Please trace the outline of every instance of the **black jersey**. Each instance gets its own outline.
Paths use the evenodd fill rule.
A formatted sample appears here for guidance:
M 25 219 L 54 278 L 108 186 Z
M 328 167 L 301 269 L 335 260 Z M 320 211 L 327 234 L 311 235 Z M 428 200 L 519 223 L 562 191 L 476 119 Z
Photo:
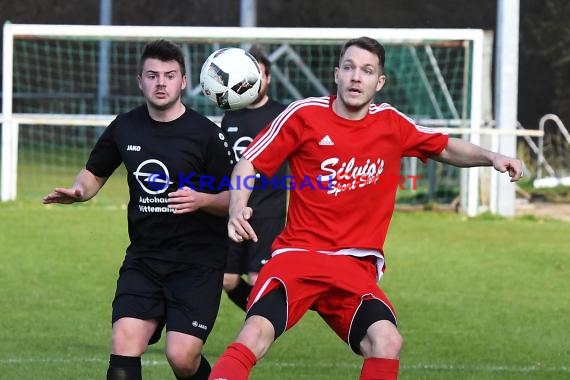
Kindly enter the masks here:
M 280 113 L 286 108 L 283 104 L 270 99 L 267 103 L 260 107 L 255 109 L 250 109 L 246 108 L 238 110 L 226 112 L 221 122 L 221 126 L 229 141 L 233 151 L 233 156 L 236 163 L 241 157 L 242 153 L 258 133 Z M 283 165 L 273 178 L 258 179 L 255 184 L 255 188 L 250 197 L 248 204 L 254 211 L 254 217 L 284 217 L 286 212 L 286 204 L 285 177 L 287 174 L 287 165 Z
M 228 190 L 232 164 L 231 153 L 220 129 L 211 121 L 188 107 L 182 116 L 172 122 L 156 122 L 149 115 L 145 104 L 119 116 L 108 126 L 94 147 L 85 168 L 98 177 L 109 177 L 121 163 L 125 164 L 130 197 L 128 209 L 128 229 L 130 241 L 126 254 L 141 257 L 154 257 L 164 260 L 202 264 L 221 268 L 226 264 L 227 238 L 227 218 L 213 215 L 200 210 L 184 214 L 174 214 L 168 207 L 168 193 L 186 186 L 202 192 L 213 193 Z M 204 255 L 204 246 L 209 253 Z

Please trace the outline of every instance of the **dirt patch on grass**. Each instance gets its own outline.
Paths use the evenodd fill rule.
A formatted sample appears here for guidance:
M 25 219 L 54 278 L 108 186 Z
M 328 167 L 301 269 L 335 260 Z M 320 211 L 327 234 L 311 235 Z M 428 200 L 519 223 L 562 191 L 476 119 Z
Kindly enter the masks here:
M 515 215 L 520 216 L 531 215 L 537 218 L 550 218 L 564 221 L 570 223 L 570 203 L 531 202 L 524 200 L 516 205 Z M 396 210 L 401 212 L 414 211 L 425 211 L 448 212 L 452 212 L 454 213 L 458 211 L 458 204 L 442 205 L 401 205 L 396 205 Z
M 527 215 L 532 215 L 538 218 L 544 218 L 546 217 L 560 220 L 570 222 L 570 203 L 560 203 L 538 202 L 531 202 L 533 203 L 522 204 L 517 206 L 516 211 L 516 215 L 520 216 Z

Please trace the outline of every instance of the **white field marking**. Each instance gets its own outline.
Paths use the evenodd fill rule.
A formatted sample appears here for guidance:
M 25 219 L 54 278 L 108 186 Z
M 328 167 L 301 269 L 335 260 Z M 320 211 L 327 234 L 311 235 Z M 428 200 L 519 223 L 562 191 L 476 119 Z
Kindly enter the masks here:
M 432 370 L 463 371 L 486 372 L 510 372 L 521 373 L 544 372 L 570 372 L 570 367 L 566 366 L 561 366 L 557 367 L 553 366 L 543 366 L 539 365 L 519 366 L 495 365 L 479 366 L 481 365 L 464 365 L 442 364 L 417 364 L 413 365 L 406 365 L 399 367 L 409 370 Z
M 438 364 L 414 364 L 400 366 L 401 369 L 413 371 L 422 370 L 444 371 L 457 372 L 480 372 L 501 373 L 505 372 L 520 373 L 561 372 L 570 372 L 570 366 L 543 366 L 539 365 L 521 366 L 491 365 L 486 366 L 470 365 Z M 0 360 L 0 364 L 11 364 L 56 363 L 108 363 L 108 358 L 71 358 L 67 359 L 37 358 L 5 358 Z M 321 363 L 277 362 L 273 360 L 263 361 L 265 367 L 288 368 L 319 368 L 360 368 L 360 364 L 346 363 L 337 363 L 333 364 Z M 142 359 L 142 366 L 168 366 L 167 360 L 148 360 Z

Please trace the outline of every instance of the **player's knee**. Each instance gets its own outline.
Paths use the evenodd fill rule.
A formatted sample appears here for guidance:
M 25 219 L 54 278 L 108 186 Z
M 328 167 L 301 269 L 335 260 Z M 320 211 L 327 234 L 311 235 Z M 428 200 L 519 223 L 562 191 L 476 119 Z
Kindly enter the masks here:
M 403 344 L 403 339 L 396 326 L 396 319 L 391 309 L 384 303 L 377 299 L 369 299 L 364 302 L 357 312 L 352 323 L 349 341 L 351 347 L 355 353 L 361 354 L 365 357 L 397 358 Z
M 149 341 L 157 329 L 162 327 L 157 320 L 143 320 L 125 317 L 116 320 L 113 324 L 112 348 L 113 354 L 124 356 L 140 356 L 146 351 Z
M 223 288 L 226 292 L 235 289 L 239 283 L 240 276 L 237 274 L 229 273 L 225 273 L 223 279 Z
M 360 341 L 360 349 L 364 357 L 398 358 L 403 345 L 403 338 L 396 327 L 392 322 L 386 320 L 382 320 L 374 323 L 369 327 L 364 338 Z
M 142 339 L 140 335 L 133 334 L 126 330 L 121 329 L 113 330 L 112 346 L 112 350 L 114 354 L 123 356 L 136 357 L 142 356 L 142 355 L 146 350 L 148 346 L 148 340 Z
M 275 340 L 275 331 L 271 322 L 263 316 L 255 315 L 247 317 L 246 321 L 236 340 L 236 341 L 245 345 L 253 352 L 258 359 L 262 358 L 266 353 Z
M 200 364 L 201 360 L 200 350 L 187 349 L 186 347 L 175 345 L 167 345 L 166 350 L 166 356 L 170 365 L 177 375 L 185 377 L 188 377 L 195 373 Z

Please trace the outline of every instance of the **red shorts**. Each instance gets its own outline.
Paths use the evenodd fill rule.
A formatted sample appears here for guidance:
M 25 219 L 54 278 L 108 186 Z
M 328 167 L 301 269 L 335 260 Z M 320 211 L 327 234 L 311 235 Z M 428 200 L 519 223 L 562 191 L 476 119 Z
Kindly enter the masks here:
M 315 252 L 288 251 L 274 256 L 262 269 L 249 298 L 247 309 L 263 296 L 281 285 L 284 287 L 287 300 L 287 314 L 286 331 L 294 326 L 309 309 L 315 310 L 336 333 L 344 341 L 348 343 L 352 321 L 358 309 L 364 300 L 375 298 L 384 303 L 390 310 L 396 319 L 394 309 L 384 293 L 377 285 L 377 277 L 376 258 L 372 256 L 363 258 L 341 255 L 331 255 Z

